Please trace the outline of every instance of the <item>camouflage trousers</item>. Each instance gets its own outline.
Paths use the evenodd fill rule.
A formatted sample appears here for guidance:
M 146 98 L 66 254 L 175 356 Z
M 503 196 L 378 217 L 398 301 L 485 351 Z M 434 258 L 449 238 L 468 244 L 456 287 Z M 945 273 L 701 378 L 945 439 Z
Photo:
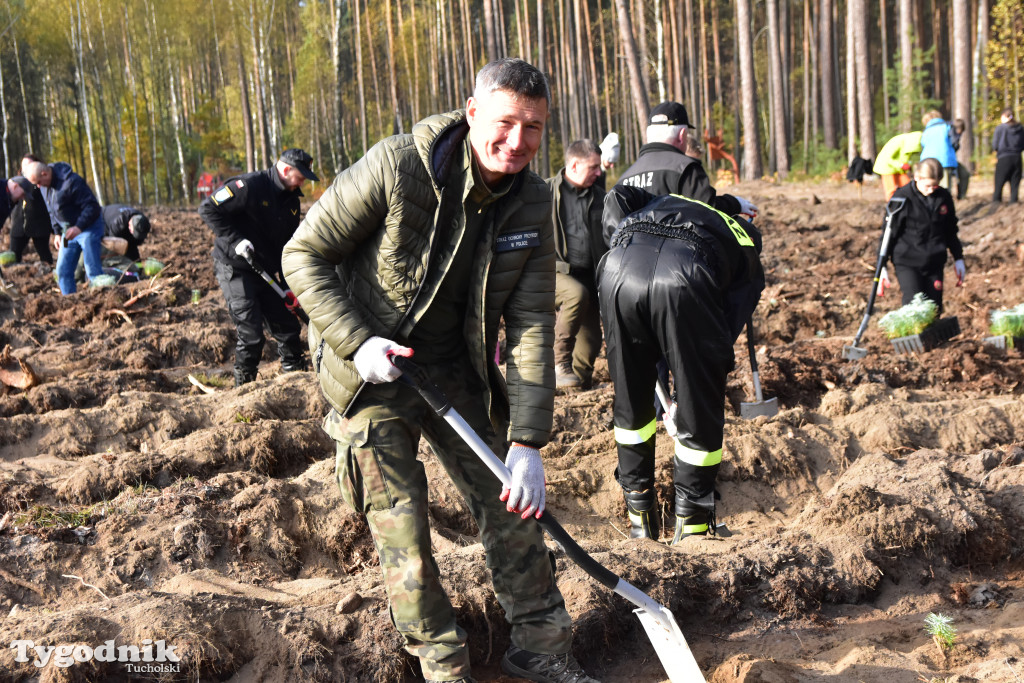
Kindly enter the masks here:
M 424 466 L 416 457 L 421 434 L 425 438 L 467 503 L 479 527 L 495 593 L 511 626 L 511 640 L 516 646 L 535 653 L 562 654 L 571 650 L 571 621 L 555 581 L 552 559 L 537 523 L 509 512 L 498 498 L 502 485 L 450 426 L 433 412 L 413 389 L 398 382 L 365 386 L 345 419 L 332 410 L 325 421 L 325 429 L 336 441 L 336 474 L 343 498 L 354 509 L 365 514 L 378 551 L 394 624 L 405 640 L 407 652 L 419 658 L 425 679 L 452 680 L 471 675 L 466 632 L 455 623 L 454 610 L 442 586 L 432 553 L 427 508 L 429 496 Z M 442 388 L 457 411 L 500 456 L 506 451 L 490 424 L 480 381 L 467 363 L 428 366 L 432 379 Z

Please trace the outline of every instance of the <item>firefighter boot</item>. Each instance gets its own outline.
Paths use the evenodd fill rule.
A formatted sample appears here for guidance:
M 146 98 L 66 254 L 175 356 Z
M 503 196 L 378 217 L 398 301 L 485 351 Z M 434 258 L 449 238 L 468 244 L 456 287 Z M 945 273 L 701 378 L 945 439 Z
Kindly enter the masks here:
M 714 493 L 706 497 L 709 501 L 703 499 L 695 503 L 677 494 L 675 504 L 675 531 L 670 545 L 677 545 L 684 537 L 698 535 L 715 535 L 715 522 Z M 710 501 L 710 509 L 706 506 Z
M 257 369 L 255 368 L 240 367 L 236 365 L 234 368 L 234 373 L 235 387 L 239 387 L 256 379 L 257 375 Z
M 660 528 L 657 507 L 657 497 L 654 489 L 647 489 L 643 491 L 623 491 L 630 523 L 630 538 L 650 538 L 657 540 L 660 534 Z

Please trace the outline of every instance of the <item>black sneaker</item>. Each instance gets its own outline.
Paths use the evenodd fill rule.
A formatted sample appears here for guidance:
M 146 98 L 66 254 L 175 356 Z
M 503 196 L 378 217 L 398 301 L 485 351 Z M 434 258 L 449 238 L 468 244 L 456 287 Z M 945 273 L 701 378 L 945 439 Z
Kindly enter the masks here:
M 600 683 L 587 675 L 571 653 L 557 655 L 533 653 L 511 645 L 501 661 L 501 670 L 507 674 L 539 683 Z

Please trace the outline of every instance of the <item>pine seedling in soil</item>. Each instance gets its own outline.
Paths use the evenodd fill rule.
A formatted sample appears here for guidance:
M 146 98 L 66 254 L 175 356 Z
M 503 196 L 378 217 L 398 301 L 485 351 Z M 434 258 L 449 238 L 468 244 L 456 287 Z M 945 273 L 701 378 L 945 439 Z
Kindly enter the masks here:
M 945 658 L 947 651 L 954 647 L 956 638 L 956 628 L 951 617 L 942 614 L 930 613 L 925 617 L 925 632 L 932 636 L 933 640 L 940 651 L 940 654 Z
M 938 312 L 937 304 L 920 293 L 916 293 L 910 303 L 883 316 L 878 324 L 886 333 L 889 340 L 919 334 L 936 319 Z

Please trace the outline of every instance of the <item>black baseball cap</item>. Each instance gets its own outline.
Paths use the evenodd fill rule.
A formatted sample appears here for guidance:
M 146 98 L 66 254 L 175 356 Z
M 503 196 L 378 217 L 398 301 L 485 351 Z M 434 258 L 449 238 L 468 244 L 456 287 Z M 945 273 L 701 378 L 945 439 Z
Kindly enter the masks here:
M 319 181 L 319 177 L 311 170 L 311 165 L 313 160 L 311 156 L 303 150 L 298 148 L 285 149 L 278 160 L 299 170 L 305 178 L 310 180 Z
M 686 109 L 682 104 L 670 101 L 659 103 L 652 111 L 649 120 L 649 125 L 677 125 L 690 126 Z
M 35 186 L 29 180 L 23 176 L 16 176 L 11 178 L 26 194 L 31 194 L 35 190 Z

